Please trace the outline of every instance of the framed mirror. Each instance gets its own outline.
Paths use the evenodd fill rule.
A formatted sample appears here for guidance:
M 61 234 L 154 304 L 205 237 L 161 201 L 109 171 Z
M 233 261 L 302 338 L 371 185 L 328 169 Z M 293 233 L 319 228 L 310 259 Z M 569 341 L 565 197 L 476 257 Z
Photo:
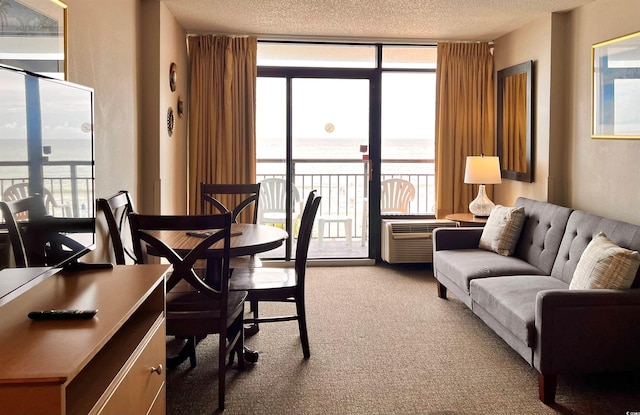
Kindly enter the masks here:
M 502 178 L 527 182 L 533 182 L 533 129 L 532 125 L 533 115 L 533 61 L 529 61 L 498 71 L 497 76 L 497 154 L 500 160 Z

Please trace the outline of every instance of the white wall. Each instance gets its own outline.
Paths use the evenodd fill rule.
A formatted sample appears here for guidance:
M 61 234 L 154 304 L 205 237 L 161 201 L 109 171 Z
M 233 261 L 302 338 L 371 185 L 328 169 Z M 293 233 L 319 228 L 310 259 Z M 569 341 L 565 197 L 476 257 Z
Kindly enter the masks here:
M 568 23 L 568 36 L 571 46 L 569 57 L 568 98 L 567 136 L 568 142 L 567 173 L 567 199 L 570 206 L 605 216 L 640 224 L 640 140 L 606 140 L 590 138 L 591 90 L 591 48 L 593 44 L 628 34 L 640 31 L 640 0 L 599 0 L 570 13 Z
M 96 169 L 96 196 L 101 197 L 110 195 L 121 189 L 127 189 L 136 195 L 138 187 L 138 142 L 140 125 L 138 108 L 140 103 L 138 74 L 139 48 L 138 24 L 139 18 L 139 2 L 127 0 L 111 0 L 107 2 L 92 0 L 64 0 L 68 7 L 68 80 L 94 88 L 95 94 L 95 120 L 94 124 Z
M 186 118 L 176 120 L 176 130 L 170 140 L 166 132 L 166 112 L 169 105 L 176 106 L 178 94 L 186 95 L 187 81 L 187 59 L 185 33 L 159 0 L 112 0 L 108 1 L 88 0 L 64 0 L 68 7 L 68 80 L 92 87 L 95 91 L 95 119 L 96 197 L 106 197 L 122 189 L 131 191 L 137 209 L 144 213 L 186 213 Z M 169 66 L 172 61 L 178 64 L 178 89 L 171 93 L 168 82 Z M 101 233 L 95 255 L 97 260 L 107 260 L 108 240 Z M 98 230 L 103 232 L 104 228 L 99 222 Z
M 495 40 L 496 70 L 502 69 L 529 59 L 534 60 L 536 72 L 535 81 L 535 181 L 530 184 L 506 180 L 495 188 L 494 198 L 497 203 L 512 204 L 519 195 L 545 200 L 640 225 L 640 140 L 596 140 L 590 138 L 591 102 L 591 48 L 593 44 L 635 32 L 640 31 L 640 2 L 635 0 L 599 0 L 570 12 L 553 14 Z
M 513 205 L 517 197 L 522 196 L 540 200 L 547 200 L 548 196 L 549 161 L 550 105 L 550 78 L 551 56 L 550 52 L 552 21 L 551 16 L 547 16 L 529 24 L 494 41 L 494 54 L 496 71 L 531 60 L 533 61 L 533 89 L 534 103 L 532 124 L 534 133 L 532 138 L 534 142 L 533 165 L 534 174 L 532 183 L 503 179 L 502 184 L 494 186 L 494 199 L 495 204 Z

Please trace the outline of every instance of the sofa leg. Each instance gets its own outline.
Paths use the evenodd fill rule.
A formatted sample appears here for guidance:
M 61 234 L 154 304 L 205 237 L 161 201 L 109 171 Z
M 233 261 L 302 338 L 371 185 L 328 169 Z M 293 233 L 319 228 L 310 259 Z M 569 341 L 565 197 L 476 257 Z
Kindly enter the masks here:
M 544 404 L 549 405 L 555 403 L 555 395 L 557 383 L 557 375 L 544 375 L 538 372 L 539 398 Z
M 436 281 L 437 283 L 438 297 L 444 299 L 448 298 L 447 297 L 447 290 L 446 286 L 442 285 L 439 281 Z

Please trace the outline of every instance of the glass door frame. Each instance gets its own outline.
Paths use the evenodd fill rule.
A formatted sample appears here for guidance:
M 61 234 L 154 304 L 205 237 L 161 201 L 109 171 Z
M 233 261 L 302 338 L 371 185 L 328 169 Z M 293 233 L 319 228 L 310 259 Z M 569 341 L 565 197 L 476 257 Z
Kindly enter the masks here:
M 368 213 L 369 224 L 379 222 L 380 212 L 379 203 L 372 203 L 373 200 L 379 201 L 380 195 L 380 180 L 379 169 L 381 153 L 380 148 L 381 138 L 381 108 L 380 89 L 381 71 L 373 68 L 301 68 L 279 67 L 258 67 L 258 77 L 269 77 L 284 78 L 286 82 L 286 177 L 288 190 L 287 197 L 291 198 L 292 179 L 294 174 L 292 159 L 293 152 L 292 109 L 292 80 L 296 78 L 329 79 L 363 79 L 369 81 L 369 140 L 368 138 L 370 172 L 367 192 L 369 196 Z M 369 231 L 368 258 L 379 258 L 380 230 L 368 225 Z M 292 237 L 286 241 L 285 261 L 291 260 L 292 254 Z M 287 214 L 287 230 L 291 233 L 292 227 L 290 210 Z M 291 207 L 291 199 L 286 202 Z

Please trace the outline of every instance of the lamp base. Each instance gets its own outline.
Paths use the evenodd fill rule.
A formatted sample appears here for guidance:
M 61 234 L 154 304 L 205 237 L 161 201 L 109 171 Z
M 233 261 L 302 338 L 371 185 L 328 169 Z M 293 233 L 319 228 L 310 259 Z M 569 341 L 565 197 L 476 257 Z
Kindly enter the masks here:
M 478 196 L 469 204 L 469 211 L 476 217 L 488 217 L 495 206 L 495 204 L 487 197 L 484 183 L 479 186 Z

